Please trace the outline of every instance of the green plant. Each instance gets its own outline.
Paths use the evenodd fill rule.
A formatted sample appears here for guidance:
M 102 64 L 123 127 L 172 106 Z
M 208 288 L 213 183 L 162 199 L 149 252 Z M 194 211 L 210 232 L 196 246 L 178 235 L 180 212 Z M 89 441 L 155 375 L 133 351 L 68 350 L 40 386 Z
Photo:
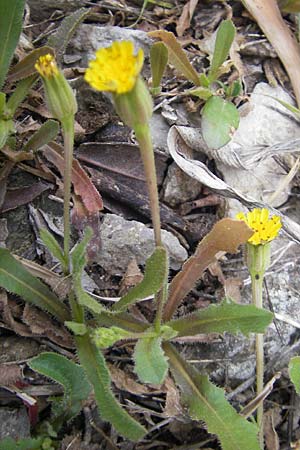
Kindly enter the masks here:
M 222 147 L 231 140 L 233 132 L 238 128 L 239 122 L 239 114 L 235 106 L 230 100 L 240 94 L 241 88 L 241 84 L 239 80 L 234 81 L 228 85 L 220 81 L 220 77 L 225 73 L 229 71 L 232 65 L 231 61 L 226 61 L 236 33 L 235 28 L 231 20 L 223 20 L 217 31 L 213 55 L 207 73 L 198 74 L 194 69 L 173 33 L 162 30 L 149 32 L 149 36 L 160 39 L 162 42 L 153 44 L 150 54 L 151 67 L 152 71 L 152 91 L 154 95 L 160 93 L 160 83 L 168 60 L 183 75 L 196 86 L 183 94 L 195 96 L 205 102 L 201 112 L 202 118 L 202 131 L 203 137 L 209 147 L 216 149 Z
M 71 280 L 69 292 L 64 302 L 32 274 L 5 249 L 0 249 L 0 285 L 50 313 L 73 332 L 80 366 L 68 361 L 65 357 L 49 353 L 42 354 L 31 361 L 30 367 L 64 385 L 65 395 L 53 408 L 53 421 L 69 420 L 78 412 L 92 385 L 99 411 L 104 420 L 109 421 L 121 435 L 136 441 L 145 435 L 147 429 L 128 414 L 113 395 L 109 370 L 102 351 L 103 347 L 111 346 L 119 340 L 134 339 L 136 343 L 133 358 L 137 375 L 143 382 L 162 383 L 169 368 L 182 392 L 182 400 L 193 418 L 205 421 L 211 433 L 218 434 L 223 450 L 258 450 L 257 427 L 238 414 L 225 398 L 224 392 L 188 364 L 179 354 L 172 343 L 173 338 L 206 333 L 227 331 L 247 335 L 251 332 L 262 333 L 273 318 L 271 313 L 253 305 L 238 305 L 228 298 L 219 304 L 178 319 L 173 319 L 174 313 L 219 251 L 236 252 L 239 245 L 247 241 L 253 232 L 244 222 L 230 219 L 223 219 L 216 224 L 213 229 L 199 244 L 194 255 L 187 260 L 182 269 L 168 285 L 168 253 L 162 244 L 153 150 L 148 123 L 152 113 L 152 101 L 140 75 L 142 64 L 142 54 L 133 55 L 133 45 L 125 42 L 98 51 L 84 78 L 98 89 L 111 91 L 116 108 L 123 121 L 134 129 L 141 150 L 150 197 L 156 248 L 147 262 L 143 281 L 133 288 L 109 309 L 100 304 L 83 289 L 82 274 L 87 262 L 86 251 L 93 232 L 88 228 L 83 239 L 69 253 L 69 202 L 71 185 L 74 109 L 71 101 L 72 110 L 65 111 L 57 98 L 57 88 L 71 95 L 51 53 L 38 55 L 35 65 L 43 79 L 50 111 L 60 122 L 65 138 L 65 226 L 65 239 L 63 249 L 49 232 L 43 230 L 41 237 L 45 244 L 60 262 L 63 274 Z M 157 314 L 152 322 L 141 322 L 128 312 L 128 308 L 148 295 L 153 295 Z M 116 60 L 111 58 L 112 51 L 117 56 Z M 112 70 L 111 64 L 116 64 L 117 70 Z M 102 70 L 99 78 L 99 66 Z M 92 321 L 87 313 L 93 316 Z

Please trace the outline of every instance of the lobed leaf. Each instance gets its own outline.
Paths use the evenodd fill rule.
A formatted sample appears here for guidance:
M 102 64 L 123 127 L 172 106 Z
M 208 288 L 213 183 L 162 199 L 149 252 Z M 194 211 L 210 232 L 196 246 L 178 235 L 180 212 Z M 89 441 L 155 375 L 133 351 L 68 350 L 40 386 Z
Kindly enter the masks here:
M 91 387 L 86 377 L 83 368 L 59 354 L 49 352 L 45 352 L 30 360 L 29 365 L 31 369 L 55 381 L 63 386 L 64 390 L 64 396 L 63 403 L 65 408 L 64 415 L 67 420 L 71 419 L 79 413 L 82 407 L 82 402 L 87 399 L 91 391 Z
M 172 316 L 179 304 L 194 286 L 210 263 L 214 261 L 215 255 L 220 251 L 224 251 L 230 253 L 236 253 L 240 244 L 245 243 L 254 232 L 247 226 L 245 222 L 227 218 L 225 218 L 216 223 L 213 228 L 202 240 L 198 245 L 194 255 L 189 258 L 184 264 L 182 270 L 173 279 L 169 287 L 169 297 L 165 307 L 164 316 L 164 320 L 169 320 Z
M 135 367 L 135 371 L 141 381 L 145 383 L 159 384 L 163 383 L 168 371 L 168 364 L 167 359 L 161 346 L 162 341 L 162 337 L 152 337 L 150 338 L 142 338 L 137 341 L 135 348 L 134 355 Z
M 189 80 L 193 82 L 196 86 L 200 86 L 199 76 L 189 61 L 184 51 L 173 33 L 163 30 L 159 30 L 148 32 L 148 36 L 156 38 L 161 39 L 167 47 L 169 51 L 169 60 L 172 65 Z
M 272 320 L 273 314 L 266 310 L 257 307 L 253 305 L 241 305 L 232 301 L 224 300 L 221 304 L 210 306 L 176 320 L 171 321 L 166 324 L 178 332 L 178 336 L 189 336 L 202 333 L 222 333 L 226 331 L 232 333 L 242 333 L 247 336 L 250 332 L 257 333 L 263 333 Z
M 294 385 L 297 394 L 300 394 L 300 356 L 297 356 L 290 359 L 288 370 L 289 368 L 289 374 L 290 378 Z
M 14 0 L 13 2 L 10 0 L 1 0 L 0 5 L 0 40 L 1 44 L 0 57 L 0 90 L 2 89 L 15 49 L 18 43 L 22 28 L 22 23 L 25 0 Z
M 38 307 L 45 310 L 63 322 L 69 318 L 69 312 L 65 305 L 60 301 L 56 295 L 52 292 L 39 280 L 32 275 L 23 266 L 23 265 L 14 258 L 7 249 L 0 248 L 0 285 L 7 290 L 20 296 L 29 303 L 33 304 Z
M 230 141 L 239 124 L 239 114 L 237 109 L 233 103 L 225 100 L 218 96 L 211 96 L 206 103 L 202 110 L 202 114 L 201 125 L 203 137 L 209 148 L 216 149 L 222 147 Z
M 111 383 L 110 374 L 104 358 L 102 354 L 91 341 L 91 338 L 87 335 L 83 336 L 75 336 L 77 346 L 79 359 L 86 372 L 88 379 L 94 388 L 95 396 L 100 415 L 105 420 L 109 421 L 121 435 L 134 441 L 138 440 L 143 437 L 146 432 L 145 428 L 132 418 L 120 405 L 115 398 L 111 390 Z
M 235 27 L 231 20 L 223 20 L 218 28 L 216 38 L 214 51 L 212 60 L 210 68 L 208 75 L 210 82 L 212 82 L 217 78 L 218 72 L 219 67 L 224 63 L 227 58 L 229 54 L 230 48 L 234 39 L 236 31 Z
M 165 343 L 164 348 L 169 360 L 171 371 L 182 392 L 182 400 L 187 407 L 192 418 L 196 420 L 201 420 L 205 421 L 209 432 L 217 435 L 221 443 L 222 450 L 259 450 L 260 448 L 257 437 L 258 429 L 256 425 L 247 421 L 245 418 L 241 417 L 227 401 L 223 390 L 217 387 L 209 381 L 208 377 L 202 375 L 185 361 L 181 357 L 171 344 Z
M 130 305 L 139 300 L 155 294 L 160 290 L 167 281 L 168 273 L 168 255 L 166 249 L 163 247 L 156 247 L 152 255 L 148 259 L 146 263 L 144 278 L 139 284 L 134 287 L 113 306 L 112 311 L 123 311 Z

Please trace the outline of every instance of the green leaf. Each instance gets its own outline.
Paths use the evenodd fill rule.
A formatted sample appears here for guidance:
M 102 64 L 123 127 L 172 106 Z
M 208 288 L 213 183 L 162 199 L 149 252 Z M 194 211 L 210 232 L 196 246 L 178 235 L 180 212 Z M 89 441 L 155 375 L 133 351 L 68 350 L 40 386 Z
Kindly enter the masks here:
M 0 119 L 0 149 L 2 149 L 11 135 L 13 134 L 14 128 L 14 124 L 12 120 L 10 120 Z
M 130 305 L 141 299 L 157 293 L 167 281 L 168 273 L 168 255 L 166 249 L 163 247 L 156 247 L 152 255 L 148 259 L 146 263 L 144 278 L 139 284 L 134 287 L 113 306 L 112 311 L 123 311 Z
M 151 46 L 150 51 L 150 59 L 152 78 L 152 86 L 151 91 L 155 90 L 155 95 L 160 92 L 160 85 L 168 60 L 168 50 L 163 42 L 156 42 Z
M 88 330 L 87 329 L 86 325 L 84 323 L 80 323 L 72 321 L 66 321 L 65 324 L 75 335 L 81 335 L 81 336 L 86 334 Z
M 202 131 L 203 137 L 208 146 L 213 149 L 217 149 L 228 143 L 231 139 L 239 124 L 239 114 L 235 106 L 231 103 L 217 96 L 211 96 L 208 100 L 202 110 Z
M 46 229 L 41 228 L 40 232 L 40 236 L 44 244 L 56 259 L 60 262 L 64 269 L 67 268 L 67 262 L 62 249 L 58 242 L 57 241 L 51 233 Z
M 167 359 L 162 349 L 161 344 L 162 340 L 161 337 L 153 337 L 151 338 L 143 338 L 138 340 L 135 347 L 134 355 L 135 367 L 135 371 L 141 381 L 145 383 L 159 384 L 163 383 L 167 373 L 168 369 L 168 364 Z
M 50 119 L 41 125 L 39 129 L 35 132 L 26 144 L 23 149 L 25 151 L 30 151 L 35 152 L 41 148 L 42 146 L 47 144 L 56 138 L 60 128 L 58 122 L 54 120 Z
M 2 92 L 0 92 L 0 117 L 1 117 L 4 111 L 6 103 L 6 94 Z
M 0 450 L 41 450 L 44 437 L 34 438 L 24 438 L 20 439 L 17 441 L 11 438 L 12 437 L 8 437 L 0 441 Z
M 134 441 L 138 440 L 144 436 L 146 432 L 145 428 L 137 422 L 122 408 L 113 395 L 111 389 L 111 385 L 110 374 L 104 358 L 102 354 L 92 342 L 90 336 L 87 335 L 83 336 L 77 336 L 75 337 L 77 345 L 78 354 L 81 364 L 85 370 L 88 378 L 94 389 L 95 393 L 95 397 L 100 414 L 103 419 L 109 421 L 121 435 Z
M 85 375 L 83 368 L 61 355 L 55 353 L 45 352 L 30 360 L 29 365 L 31 369 L 38 372 L 62 385 L 64 389 L 64 396 L 63 403 L 65 408 L 64 417 L 68 420 L 77 415 L 80 411 L 82 406 L 82 402 L 87 399 L 91 391 L 91 387 Z
M 214 51 L 211 65 L 208 76 L 211 83 L 216 79 L 218 72 L 219 67 L 224 63 L 227 58 L 233 41 L 236 33 L 235 27 L 231 20 L 225 20 L 221 22 L 221 23 L 218 29 L 216 39 Z
M 249 422 L 238 414 L 232 406 L 227 402 L 223 390 L 217 387 L 209 381 L 208 377 L 202 375 L 195 369 L 185 362 L 171 344 L 165 343 L 164 348 L 169 360 L 171 371 L 182 392 L 182 399 L 190 414 L 193 419 L 198 420 L 205 421 L 209 432 L 217 435 L 221 443 L 222 450 L 261 450 L 257 438 L 258 429 L 256 425 Z
M 295 115 L 298 120 L 300 117 L 300 109 L 296 107 L 293 105 L 289 104 L 289 103 L 282 100 L 273 96 L 266 95 L 269 97 L 275 100 L 291 112 Z
M 7 104 L 6 111 L 9 117 L 13 118 L 14 115 L 17 109 L 23 100 L 24 100 L 28 93 L 30 88 L 32 87 L 37 80 L 39 75 L 35 74 L 34 74 L 20 81 L 12 94 L 7 102 Z
M 189 80 L 193 82 L 197 86 L 201 85 L 200 84 L 199 76 L 191 64 L 180 44 L 173 33 L 163 30 L 156 30 L 148 33 L 148 36 L 161 39 L 167 47 L 169 52 L 169 60 L 172 65 L 182 74 Z
M 300 394 L 300 356 L 292 357 L 289 363 L 289 374 L 290 378 L 294 385 L 297 394 Z
M 2 89 L 15 49 L 18 43 L 22 28 L 22 23 L 25 0 L 1 0 L 0 5 L 0 40 L 1 44 L 0 57 L 0 89 Z
M 23 266 L 23 265 L 14 258 L 12 256 L 7 249 L 0 248 L 0 286 L 11 292 L 18 295 L 28 302 L 36 306 L 49 312 L 63 322 L 69 318 L 69 311 L 53 292 L 50 291 L 43 283 L 28 272 Z
M 272 313 L 264 309 L 258 308 L 253 305 L 241 305 L 232 301 L 224 300 L 220 305 L 212 305 L 182 318 L 168 322 L 167 324 L 177 331 L 179 336 L 189 336 L 202 333 L 222 333 L 226 331 L 232 333 L 241 333 L 247 336 L 250 332 L 257 333 L 263 333 L 265 329 L 271 322 L 273 317 Z
M 55 50 L 57 62 L 61 62 L 67 46 L 69 42 L 74 34 L 77 28 L 80 24 L 87 16 L 91 12 L 86 8 L 81 8 L 64 18 L 57 30 L 56 33 L 52 34 L 48 40 L 47 44 Z
M 186 93 L 184 94 L 195 96 L 203 100 L 207 101 L 213 94 L 211 90 L 209 88 L 200 86 L 200 87 L 195 88 L 184 92 Z

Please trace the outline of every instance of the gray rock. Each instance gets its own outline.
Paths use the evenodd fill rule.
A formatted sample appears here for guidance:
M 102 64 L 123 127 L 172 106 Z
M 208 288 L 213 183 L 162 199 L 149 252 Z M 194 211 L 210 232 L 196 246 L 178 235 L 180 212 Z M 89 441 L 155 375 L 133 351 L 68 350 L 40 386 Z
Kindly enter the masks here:
M 28 415 L 24 407 L 18 409 L 5 407 L 0 407 L 0 440 L 9 437 L 16 439 L 30 437 L 30 423 Z
M 114 214 L 106 214 L 101 227 L 102 248 L 97 261 L 108 273 L 119 275 L 124 274 L 130 261 L 135 258 L 138 264 L 145 264 L 146 259 L 150 256 L 154 249 L 154 243 L 153 230 L 141 223 L 136 221 L 128 221 Z M 162 240 L 169 253 L 170 259 L 170 267 L 175 270 L 179 269 L 187 257 L 187 252 L 174 235 L 168 231 L 162 230 Z
M 163 195 L 163 200 L 171 206 L 175 207 L 183 203 L 196 199 L 199 195 L 202 188 L 202 184 L 193 178 L 189 176 L 178 167 L 176 163 L 172 163 L 169 168 L 164 184 Z
M 77 55 L 81 56 L 80 66 L 87 67 L 88 61 L 94 58 L 95 51 L 100 47 L 106 47 L 111 45 L 113 41 L 122 40 L 130 40 L 134 42 L 136 49 L 142 48 L 146 56 L 149 52 L 149 49 L 152 42 L 150 38 L 148 37 L 146 32 L 112 26 L 108 26 L 102 27 L 89 24 L 83 24 L 79 26 L 73 39 L 71 40 L 67 50 L 67 55 Z

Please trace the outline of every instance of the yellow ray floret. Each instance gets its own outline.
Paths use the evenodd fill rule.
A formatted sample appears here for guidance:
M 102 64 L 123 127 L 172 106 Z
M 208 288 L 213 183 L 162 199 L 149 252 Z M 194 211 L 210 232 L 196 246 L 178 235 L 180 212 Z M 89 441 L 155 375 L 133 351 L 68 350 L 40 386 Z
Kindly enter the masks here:
M 237 219 L 245 221 L 249 227 L 253 229 L 254 233 L 248 241 L 250 243 L 254 245 L 266 244 L 268 242 L 272 241 L 278 234 L 282 226 L 281 221 L 279 216 L 275 216 L 269 217 L 269 211 L 264 208 L 262 209 L 256 208 L 246 214 L 241 212 L 236 215 Z
M 50 78 L 57 75 L 59 71 L 58 70 L 54 56 L 50 54 L 47 54 L 43 56 L 40 56 L 36 62 L 35 67 L 35 68 L 43 78 Z
M 114 42 L 111 47 L 101 48 L 96 52 L 96 58 L 89 62 L 89 67 L 85 73 L 85 80 L 95 89 L 99 91 L 107 91 L 119 94 L 123 94 L 132 90 L 136 82 L 138 76 L 142 68 L 143 62 L 143 52 L 140 48 L 136 55 L 134 53 L 134 46 L 132 42 L 128 41 L 121 41 L 119 42 Z

